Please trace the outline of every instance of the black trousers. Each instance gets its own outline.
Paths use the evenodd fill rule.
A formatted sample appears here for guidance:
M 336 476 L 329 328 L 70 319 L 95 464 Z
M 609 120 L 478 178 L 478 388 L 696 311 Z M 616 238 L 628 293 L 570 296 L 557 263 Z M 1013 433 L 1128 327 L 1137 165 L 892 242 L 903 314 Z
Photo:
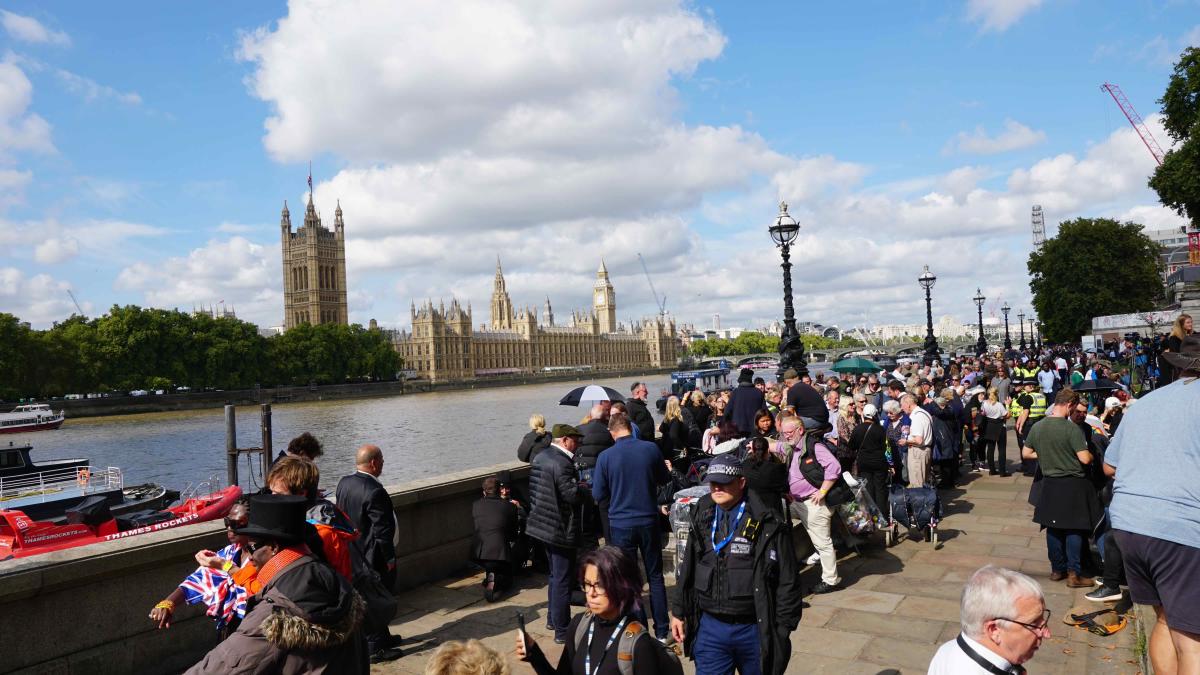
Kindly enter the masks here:
M 879 509 L 881 513 L 886 514 L 888 506 L 888 492 L 890 472 L 885 469 L 881 470 L 859 470 L 859 476 L 867 481 L 866 491 Z
M 1117 588 L 1126 582 L 1123 560 L 1123 556 L 1116 538 L 1110 530 L 1104 538 L 1103 563 L 1103 581 L 1105 586 L 1111 588 Z

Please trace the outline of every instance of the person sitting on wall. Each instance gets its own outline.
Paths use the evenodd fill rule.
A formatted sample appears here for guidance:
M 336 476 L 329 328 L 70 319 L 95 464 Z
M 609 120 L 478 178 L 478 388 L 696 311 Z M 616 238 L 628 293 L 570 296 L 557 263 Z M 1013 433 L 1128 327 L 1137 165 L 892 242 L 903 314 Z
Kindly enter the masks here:
M 233 632 L 245 615 L 247 598 L 262 589 L 256 580 L 257 570 L 246 547 L 248 540 L 244 535 L 236 534 L 235 530 L 247 525 L 249 497 L 244 495 L 233 506 L 224 520 L 229 544 L 218 552 L 202 549 L 195 557 L 200 567 L 190 575 L 163 600 L 156 604 L 148 616 L 156 623 L 158 628 L 169 628 L 177 605 L 183 602 L 190 604 L 204 603 L 207 608 L 206 614 L 214 619 L 219 636 L 223 639 Z

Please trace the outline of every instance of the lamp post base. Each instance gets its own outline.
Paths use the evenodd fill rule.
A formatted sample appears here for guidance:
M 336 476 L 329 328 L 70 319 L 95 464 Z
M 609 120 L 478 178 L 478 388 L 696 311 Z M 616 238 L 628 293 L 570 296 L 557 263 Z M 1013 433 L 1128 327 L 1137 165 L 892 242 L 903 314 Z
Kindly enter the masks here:
M 780 353 L 779 366 L 777 372 L 777 381 L 782 382 L 784 373 L 790 369 L 794 369 L 800 377 L 808 374 L 808 370 L 804 352 L 804 344 L 797 333 L 789 333 L 786 329 L 780 341 Z

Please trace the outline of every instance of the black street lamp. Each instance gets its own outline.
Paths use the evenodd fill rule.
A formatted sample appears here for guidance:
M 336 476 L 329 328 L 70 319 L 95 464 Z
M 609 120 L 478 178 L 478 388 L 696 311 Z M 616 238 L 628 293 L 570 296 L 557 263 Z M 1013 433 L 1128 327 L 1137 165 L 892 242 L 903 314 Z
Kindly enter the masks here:
M 1029 334 L 1030 336 L 1029 341 L 1030 349 L 1034 350 L 1038 349 L 1036 342 L 1035 320 L 1032 314 L 1029 319 Z
M 1043 328 L 1043 324 L 1039 321 L 1037 324 L 1037 349 L 1039 353 L 1043 350 L 1042 332 Z
M 1012 349 L 1012 342 L 1010 337 L 1008 317 L 1011 308 L 1006 301 L 1001 308 L 1004 318 L 1005 335 L 1004 340 L 1004 347 L 1006 353 Z
M 1023 353 L 1027 348 L 1025 337 L 1025 327 L 1024 320 L 1025 316 L 1024 312 L 1019 312 L 1018 317 L 1020 329 L 1020 339 L 1019 348 Z
M 781 249 L 783 277 L 784 307 L 785 319 L 779 347 L 780 353 L 779 368 L 777 372 L 777 379 L 782 382 L 784 372 L 793 368 L 801 376 L 807 374 L 807 367 L 804 357 L 804 348 L 797 329 L 794 313 L 791 280 L 790 246 L 798 234 L 800 226 L 788 213 L 788 205 L 784 202 L 780 202 L 780 210 L 775 222 L 768 230 L 775 245 Z
M 980 289 L 977 287 L 977 295 L 973 298 L 978 310 L 978 326 L 979 336 L 976 345 L 976 352 L 978 356 L 984 355 L 987 351 L 987 342 L 984 335 L 982 319 L 982 308 L 986 299 L 982 294 Z
M 931 288 L 935 285 L 937 278 L 925 264 L 923 272 L 918 278 L 918 282 L 925 291 L 925 297 L 927 308 L 927 333 L 924 343 L 924 361 L 927 366 L 936 362 L 940 362 L 939 346 L 933 331 L 931 303 Z

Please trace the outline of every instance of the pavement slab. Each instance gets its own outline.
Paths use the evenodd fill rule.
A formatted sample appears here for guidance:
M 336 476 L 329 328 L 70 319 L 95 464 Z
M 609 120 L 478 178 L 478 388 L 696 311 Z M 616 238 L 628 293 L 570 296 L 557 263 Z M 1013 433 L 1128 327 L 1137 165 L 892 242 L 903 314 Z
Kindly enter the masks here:
M 833 593 L 807 597 L 800 625 L 791 637 L 793 654 L 787 673 L 858 675 L 924 673 L 936 648 L 959 633 L 959 600 L 964 582 L 975 569 L 989 563 L 1017 569 L 1033 577 L 1043 588 L 1051 612 L 1051 634 L 1027 666 L 1033 672 L 1122 674 L 1138 672 L 1133 650 L 1136 635 L 1132 625 L 1114 636 L 1100 637 L 1061 622 L 1068 611 L 1101 608 L 1082 597 L 1090 589 L 1069 589 L 1064 582 L 1050 582 L 1044 534 L 1031 520 L 1033 510 L 1026 502 L 1030 479 L 1016 474 L 1008 478 L 969 473 L 958 488 L 942 492 L 945 514 L 939 525 L 939 545 L 902 536 L 892 547 L 884 547 L 881 535 L 873 535 L 855 552 L 843 552 L 838 562 L 844 588 Z M 400 595 L 400 611 L 391 630 L 404 636 L 405 657 L 393 663 L 373 665 L 372 673 L 417 675 L 442 641 L 475 638 L 508 655 L 514 675 L 531 675 L 532 669 L 512 658 L 516 610 L 524 612 L 529 632 L 554 664 L 561 651 L 545 628 L 546 594 L 545 576 L 526 575 L 497 603 L 483 601 L 479 574 L 458 575 Z M 802 581 L 807 588 L 819 579 L 819 565 L 802 567 Z M 684 658 L 685 673 L 695 673 L 693 664 Z

